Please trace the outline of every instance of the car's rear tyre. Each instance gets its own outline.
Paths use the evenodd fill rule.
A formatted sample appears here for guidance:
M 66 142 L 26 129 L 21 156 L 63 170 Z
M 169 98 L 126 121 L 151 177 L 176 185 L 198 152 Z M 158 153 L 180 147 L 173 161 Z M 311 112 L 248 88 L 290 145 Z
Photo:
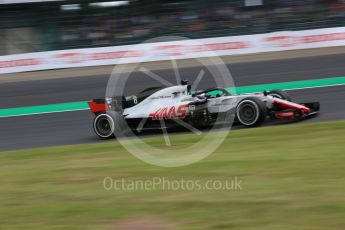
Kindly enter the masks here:
M 110 115 L 106 114 L 99 114 L 94 118 L 93 127 L 94 131 L 99 138 L 104 139 L 109 139 L 114 138 L 114 120 Z
M 243 99 L 241 102 L 240 101 L 236 108 L 236 115 L 238 122 L 247 127 L 253 127 L 258 126 L 264 121 L 267 116 L 267 108 L 264 102 L 257 98 L 253 97 Z
M 292 101 L 292 100 L 290 96 L 286 91 L 278 90 L 274 90 L 270 91 L 266 94 L 276 98 L 282 99 L 288 101 Z

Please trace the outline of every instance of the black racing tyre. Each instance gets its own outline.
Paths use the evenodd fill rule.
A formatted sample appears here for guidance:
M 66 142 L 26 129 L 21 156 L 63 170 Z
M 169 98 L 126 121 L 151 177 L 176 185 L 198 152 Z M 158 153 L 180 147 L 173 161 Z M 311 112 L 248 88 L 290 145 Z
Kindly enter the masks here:
M 288 101 L 292 101 L 292 100 L 290 96 L 286 91 L 278 90 L 274 90 L 270 91 L 266 94 L 276 98 L 282 99 Z
M 104 139 L 109 139 L 114 138 L 114 119 L 108 114 L 99 114 L 94 118 L 93 127 L 94 131 L 99 138 Z
M 267 108 L 264 102 L 258 98 L 252 97 L 248 97 L 239 102 L 236 108 L 236 117 L 239 122 L 243 125 L 247 127 L 254 127 L 258 126 L 266 119 L 267 115 Z

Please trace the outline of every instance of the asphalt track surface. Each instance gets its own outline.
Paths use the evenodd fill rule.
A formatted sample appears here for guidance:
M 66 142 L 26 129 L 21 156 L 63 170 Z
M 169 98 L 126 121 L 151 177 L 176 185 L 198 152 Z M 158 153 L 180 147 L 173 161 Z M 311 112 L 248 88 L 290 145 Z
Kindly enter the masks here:
M 88 111 L 68 112 L 4 118 L 0 118 L 0 151 L 37 147 L 84 143 L 90 143 L 99 141 L 93 132 L 92 127 L 93 115 Z M 0 108 L 4 108 L 39 105 L 90 100 L 90 99 L 104 97 L 109 75 L 99 75 L 95 76 L 84 76 L 69 78 L 17 82 L 0 84 Z M 294 58 L 277 60 L 232 64 L 227 65 L 231 72 L 235 85 L 240 86 L 293 81 L 345 76 L 345 53 L 344 54 L 330 55 L 300 58 Z M 336 120 L 345 118 L 345 86 L 327 87 L 289 91 L 295 102 L 319 101 L 321 105 L 321 114 L 317 117 L 304 122 Z M 159 85 L 156 81 L 148 77 L 143 73 L 138 71 L 131 74 L 126 84 L 125 94 L 131 94 L 141 91 L 147 87 Z M 215 86 L 215 82 L 206 68 L 201 66 L 178 69 L 182 79 L 187 79 L 192 83 L 202 68 L 206 73 L 199 85 L 200 89 Z M 174 71 L 170 69 L 152 71 L 172 83 L 176 82 Z

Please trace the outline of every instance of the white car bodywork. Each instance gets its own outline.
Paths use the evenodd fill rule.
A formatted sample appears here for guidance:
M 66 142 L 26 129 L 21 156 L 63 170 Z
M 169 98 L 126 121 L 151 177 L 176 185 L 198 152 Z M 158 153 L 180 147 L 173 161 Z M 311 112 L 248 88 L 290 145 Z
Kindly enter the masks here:
M 153 87 L 147 89 L 134 96 L 127 97 L 121 96 L 117 96 L 103 99 L 95 99 L 89 102 L 90 110 L 95 114 L 94 123 L 94 129 L 96 134 L 101 138 L 106 139 L 114 137 L 114 132 L 115 122 L 125 124 L 132 130 L 153 129 L 160 129 L 171 128 L 177 125 L 186 124 L 190 126 L 209 126 L 215 124 L 223 124 L 230 123 L 234 120 L 246 127 L 252 127 L 260 125 L 268 117 L 275 119 L 285 119 L 296 120 L 314 116 L 318 113 L 320 106 L 318 102 L 301 103 L 301 104 L 294 103 L 286 92 L 279 90 L 274 90 L 267 92 L 232 95 L 226 90 L 221 88 L 217 88 L 191 93 L 191 85 L 184 84 L 165 88 Z
M 173 107 L 177 110 L 182 105 L 187 105 L 192 102 L 199 101 L 207 100 L 207 105 L 209 113 L 219 113 L 226 112 L 233 108 L 235 108 L 240 101 L 245 98 L 249 96 L 258 98 L 265 102 L 267 107 L 270 108 L 272 107 L 273 97 L 269 96 L 265 96 L 261 93 L 251 94 L 234 95 L 215 97 L 204 99 L 200 99 L 194 96 L 190 93 L 188 91 L 187 85 L 179 85 L 162 89 L 154 93 L 146 98 L 142 101 L 135 105 L 129 108 L 123 109 L 123 115 L 126 119 L 135 118 L 145 118 L 152 117 L 152 113 L 160 110 L 166 108 L 169 112 L 169 109 Z M 188 112 L 194 108 L 188 107 L 186 112 Z

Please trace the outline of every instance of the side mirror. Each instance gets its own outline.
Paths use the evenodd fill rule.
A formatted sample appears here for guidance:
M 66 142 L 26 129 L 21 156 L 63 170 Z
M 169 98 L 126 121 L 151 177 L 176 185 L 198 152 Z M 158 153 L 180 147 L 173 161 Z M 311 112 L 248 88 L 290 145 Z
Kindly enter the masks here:
M 181 80 L 181 85 L 188 85 L 188 80 Z

